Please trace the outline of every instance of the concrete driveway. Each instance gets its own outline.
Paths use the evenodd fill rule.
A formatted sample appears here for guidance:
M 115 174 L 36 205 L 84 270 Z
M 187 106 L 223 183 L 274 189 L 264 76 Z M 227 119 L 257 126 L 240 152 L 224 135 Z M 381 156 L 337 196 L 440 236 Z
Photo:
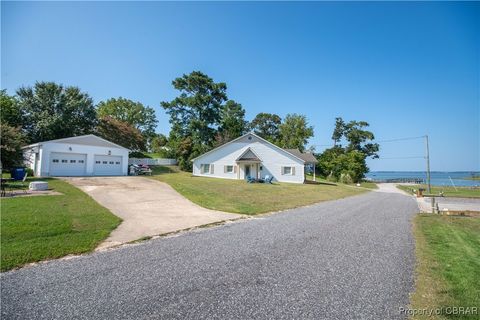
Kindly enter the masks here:
M 83 177 L 79 178 L 67 178 L 66 181 L 79 188 L 123 220 L 120 226 L 112 232 L 110 236 L 98 248 L 106 248 L 139 239 L 143 237 L 162 234 L 211 223 L 239 218 L 241 215 L 205 209 L 191 202 L 182 196 L 167 184 L 152 179 L 141 177 Z

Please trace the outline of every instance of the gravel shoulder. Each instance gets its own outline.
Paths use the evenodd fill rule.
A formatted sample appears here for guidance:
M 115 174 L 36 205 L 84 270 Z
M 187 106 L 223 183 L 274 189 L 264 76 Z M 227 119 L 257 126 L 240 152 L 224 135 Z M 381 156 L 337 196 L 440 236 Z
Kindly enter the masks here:
M 369 319 L 402 319 L 397 308 L 407 306 L 409 294 L 413 289 L 414 241 L 411 231 L 411 219 L 418 210 L 415 200 L 411 197 L 393 193 L 370 192 L 366 194 L 251 219 L 228 223 L 214 228 L 203 229 L 70 259 L 54 261 L 2 274 L 2 319 L 73 319 L 153 319 L 164 318 L 187 319 L 288 319 L 301 318 L 342 319 L 346 318 Z

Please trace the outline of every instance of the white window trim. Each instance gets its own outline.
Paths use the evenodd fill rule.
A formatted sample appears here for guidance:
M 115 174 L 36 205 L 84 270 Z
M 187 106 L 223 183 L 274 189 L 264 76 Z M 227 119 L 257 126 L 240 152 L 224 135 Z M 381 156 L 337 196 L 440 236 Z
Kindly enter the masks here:
M 200 170 L 201 174 L 210 174 L 211 172 L 211 164 L 205 164 L 205 163 L 200 165 Z M 206 169 L 204 172 L 204 168 L 208 168 L 208 172 Z
M 282 166 L 281 170 L 281 174 L 283 175 L 290 176 L 294 176 L 295 174 L 295 167 L 293 166 Z M 290 172 L 288 173 L 285 172 L 286 167 L 287 168 L 290 168 Z
M 225 173 L 231 174 L 235 173 L 235 170 L 234 165 L 225 165 Z M 231 167 L 231 171 L 228 170 L 229 167 Z

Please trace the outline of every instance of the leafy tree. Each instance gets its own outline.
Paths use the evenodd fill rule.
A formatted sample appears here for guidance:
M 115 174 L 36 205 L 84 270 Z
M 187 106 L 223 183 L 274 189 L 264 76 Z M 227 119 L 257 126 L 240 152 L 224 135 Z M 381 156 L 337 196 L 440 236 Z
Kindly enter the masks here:
M 103 117 L 108 116 L 123 122 L 125 122 L 141 131 L 145 138 L 149 140 L 155 136 L 155 129 L 158 122 L 153 108 L 146 106 L 139 102 L 135 102 L 131 100 L 120 97 L 118 98 L 113 98 L 100 102 L 97 107 L 98 116 Z
M 214 143 L 218 125 L 220 125 L 222 105 L 227 99 L 226 91 L 227 87 L 225 83 L 217 83 L 211 78 L 199 71 L 195 71 L 173 80 L 172 84 L 176 90 L 180 92 L 178 97 L 169 102 L 165 101 L 160 103 L 169 116 L 172 127 L 169 141 L 178 148 L 177 157 L 182 170 L 191 170 L 191 159 L 211 149 Z
M 244 134 L 247 130 L 248 125 L 244 118 L 245 116 L 245 111 L 242 106 L 242 105 L 232 100 L 228 100 L 224 106 L 222 106 L 220 114 L 220 125 L 218 129 L 218 133 L 216 137 L 216 141 L 215 145 L 220 145 L 227 142 L 232 140 Z
M 128 123 L 123 121 L 121 121 L 109 116 L 106 116 L 99 119 L 97 130 L 97 134 L 103 138 L 129 149 L 133 151 L 145 151 L 145 147 L 144 138 L 139 130 Z
M 259 113 L 251 122 L 250 126 L 254 133 L 267 140 L 273 143 L 277 143 L 279 136 L 279 131 L 280 131 L 279 127 L 281 123 L 281 119 L 278 115 L 274 114 L 266 113 Z
M 6 123 L 2 122 L 0 123 L 1 133 L 1 139 L 0 146 L 1 168 L 9 168 L 17 165 L 21 165 L 23 161 L 23 155 L 21 147 L 25 144 L 25 138 L 21 131 L 19 127 L 14 127 Z
M 345 123 L 341 117 L 337 117 L 335 120 L 336 120 L 335 127 L 334 131 L 332 135 L 332 139 L 334 142 L 334 146 L 336 146 L 341 140 L 345 130 Z
M 321 174 L 333 180 L 339 180 L 343 182 L 351 180 L 355 182 L 359 182 L 369 170 L 366 161 L 366 157 L 378 158 L 379 145 L 373 142 L 374 138 L 373 133 L 364 129 L 370 125 L 364 121 L 352 121 L 345 123 L 342 118 L 336 118 L 336 122 L 334 131 L 332 135 L 334 142 L 334 146 L 326 150 L 318 156 L 319 162 L 317 166 Z M 343 139 L 347 144 L 344 148 L 340 143 Z
M 7 94 L 6 90 L 0 90 L 0 118 L 2 122 L 10 126 L 15 127 L 21 127 L 24 122 L 24 116 L 19 107 L 18 102 L 15 96 L 11 96 Z
M 67 87 L 51 82 L 36 82 L 33 88 L 29 87 L 22 87 L 17 90 L 18 104 L 21 111 L 25 116 L 23 128 L 30 142 L 35 142 L 62 138 L 92 133 L 96 125 L 96 112 L 92 100 L 87 93 L 81 92 L 79 88 L 75 87 Z
M 168 141 L 167 137 L 165 135 L 161 134 L 156 134 L 154 138 L 152 139 L 150 147 L 153 152 L 158 153 L 162 152 L 164 147 L 167 145 Z
M 308 122 L 305 115 L 291 114 L 287 114 L 283 122 L 279 127 L 279 145 L 283 148 L 299 149 L 302 153 L 305 149 L 305 146 L 308 141 L 314 134 L 313 127 L 308 125 Z

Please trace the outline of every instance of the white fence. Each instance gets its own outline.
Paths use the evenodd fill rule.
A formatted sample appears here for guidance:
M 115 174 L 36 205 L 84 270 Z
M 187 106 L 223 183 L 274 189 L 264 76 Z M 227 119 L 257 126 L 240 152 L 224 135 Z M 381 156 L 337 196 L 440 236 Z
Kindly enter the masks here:
M 134 164 L 141 165 L 139 164 L 146 165 L 174 165 L 178 164 L 176 159 L 158 158 L 129 158 L 129 164 Z

